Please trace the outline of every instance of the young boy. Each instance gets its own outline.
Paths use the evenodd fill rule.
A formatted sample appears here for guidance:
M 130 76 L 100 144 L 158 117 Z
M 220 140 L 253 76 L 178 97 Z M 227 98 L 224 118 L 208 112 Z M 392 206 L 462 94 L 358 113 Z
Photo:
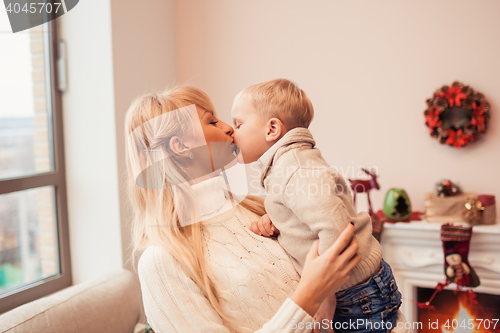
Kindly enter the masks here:
M 319 239 L 319 256 L 332 244 L 351 220 L 356 227 L 355 232 L 360 247 L 358 253 L 363 259 L 351 272 L 349 281 L 340 288 L 336 295 L 336 310 L 331 308 L 334 300 L 325 300 L 321 308 L 321 319 L 332 319 L 334 313 L 333 323 L 336 330 L 342 332 L 387 332 L 396 327 L 396 316 L 401 303 L 401 294 L 398 289 L 390 267 L 383 259 L 380 245 L 372 235 L 371 219 L 366 212 L 356 214 L 352 205 L 352 199 L 348 184 L 322 157 L 308 128 L 313 118 L 313 106 L 307 95 L 292 82 L 284 79 L 277 79 L 249 86 L 236 96 L 232 110 L 235 143 L 240 147 L 244 163 L 259 162 L 262 168 L 261 184 L 266 191 L 265 206 L 268 215 L 252 225 L 252 231 L 267 236 L 273 234 L 275 225 L 279 232 L 278 241 L 292 258 L 298 272 L 302 273 L 305 258 L 313 243 Z

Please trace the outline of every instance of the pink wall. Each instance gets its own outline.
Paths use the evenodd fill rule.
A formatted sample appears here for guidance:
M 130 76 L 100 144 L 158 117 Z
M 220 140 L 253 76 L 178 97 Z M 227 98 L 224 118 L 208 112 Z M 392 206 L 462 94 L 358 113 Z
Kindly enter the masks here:
M 352 177 L 353 167 L 372 165 L 379 168 L 381 190 L 374 193 L 372 199 L 377 209 L 381 207 L 385 192 L 392 187 L 405 187 L 416 209 L 423 209 L 423 196 L 440 178 L 449 178 L 459 183 L 467 191 L 495 194 L 500 201 L 500 176 L 498 165 L 500 161 L 500 80 L 500 0 L 424 0 L 412 2 L 397 0 L 358 1 L 240 0 L 177 0 L 176 5 L 176 42 L 177 74 L 180 83 L 190 83 L 203 89 L 212 97 L 221 118 L 230 122 L 230 110 L 234 94 L 249 84 L 282 76 L 296 81 L 312 99 L 316 112 L 311 129 L 326 160 L 348 172 L 348 177 Z M 425 101 L 435 89 L 458 79 L 485 94 L 493 108 L 489 131 L 483 140 L 460 150 L 441 145 L 427 134 L 423 116 Z

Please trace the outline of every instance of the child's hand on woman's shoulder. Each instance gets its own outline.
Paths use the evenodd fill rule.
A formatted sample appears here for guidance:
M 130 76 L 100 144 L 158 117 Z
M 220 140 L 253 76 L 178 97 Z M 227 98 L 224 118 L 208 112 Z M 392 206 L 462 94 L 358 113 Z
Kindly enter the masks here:
M 278 235 L 279 231 L 273 224 L 267 214 L 265 214 L 258 220 L 252 223 L 250 227 L 250 230 L 256 234 L 259 235 L 268 237 L 274 235 Z

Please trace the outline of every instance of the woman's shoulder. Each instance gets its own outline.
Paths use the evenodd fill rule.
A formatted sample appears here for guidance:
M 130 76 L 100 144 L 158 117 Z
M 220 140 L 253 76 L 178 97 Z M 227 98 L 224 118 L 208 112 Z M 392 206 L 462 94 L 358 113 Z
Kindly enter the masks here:
M 145 249 L 141 255 L 138 262 L 138 271 L 139 275 L 157 274 L 160 272 L 164 272 L 166 267 L 171 266 L 176 264 L 176 262 L 172 255 L 166 250 L 160 246 L 156 245 L 151 245 Z
M 158 245 L 149 245 L 142 253 L 140 257 L 139 262 L 148 262 L 155 259 L 155 258 L 171 254 L 162 247 Z

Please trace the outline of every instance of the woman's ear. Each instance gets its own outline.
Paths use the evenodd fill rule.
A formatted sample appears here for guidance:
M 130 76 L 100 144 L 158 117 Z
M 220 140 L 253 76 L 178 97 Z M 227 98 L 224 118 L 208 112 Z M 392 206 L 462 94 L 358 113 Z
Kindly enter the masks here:
M 169 146 L 173 153 L 177 155 L 184 156 L 186 157 L 188 152 L 186 152 L 190 149 L 184 145 L 181 138 L 177 136 L 173 136 L 170 140 L 169 142 Z
M 266 125 L 266 140 L 267 142 L 271 142 L 279 140 L 286 132 L 287 131 L 282 121 L 277 118 L 270 118 Z

